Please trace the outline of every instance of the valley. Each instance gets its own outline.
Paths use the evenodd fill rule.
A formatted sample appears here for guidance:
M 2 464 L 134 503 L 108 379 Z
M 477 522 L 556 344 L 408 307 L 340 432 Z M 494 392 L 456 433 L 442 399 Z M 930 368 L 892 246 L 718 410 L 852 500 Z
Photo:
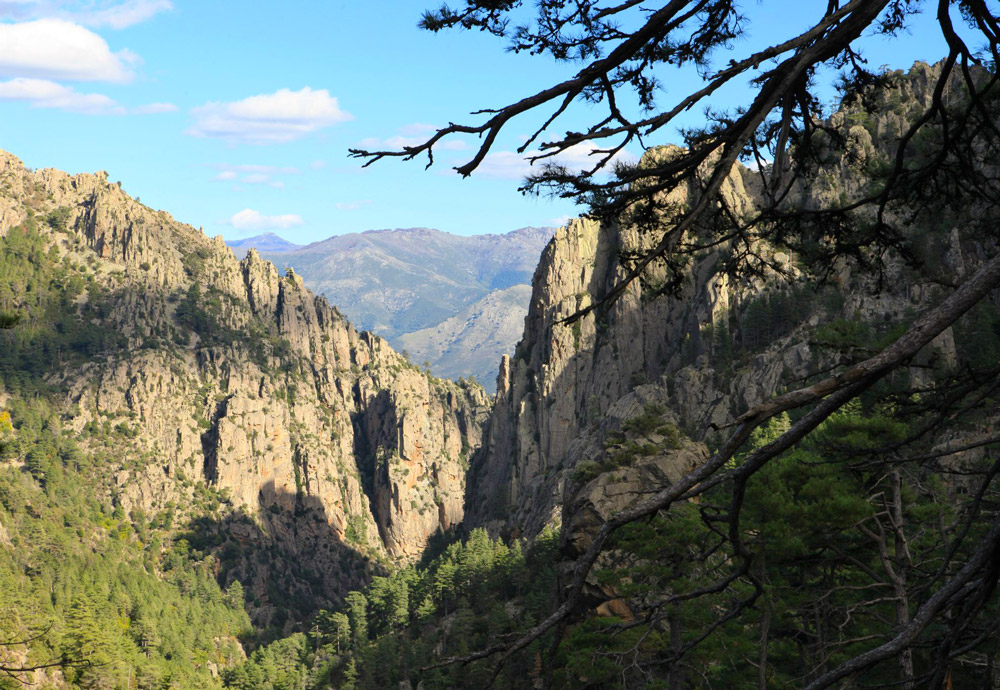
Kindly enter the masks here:
M 1000 384 L 1000 284 L 992 113 L 1000 112 L 995 66 L 957 75 L 947 61 L 885 73 L 845 91 L 807 139 L 783 140 L 792 124 L 773 127 L 781 155 L 754 163 L 708 135 L 677 145 L 649 146 L 635 163 L 616 166 L 617 187 L 586 187 L 592 210 L 560 226 L 465 236 L 418 228 L 348 233 L 300 246 L 273 234 L 226 242 L 140 202 L 106 174 L 29 168 L 14 154 L 0 151 L 0 688 L 351 690 L 479 688 L 709 688 L 999 687 L 1000 444 L 996 399 Z M 558 165 L 539 174 L 550 183 L 585 184 Z M 462 22 L 443 10 L 423 21 Z M 951 146 L 955 130 L 972 139 Z

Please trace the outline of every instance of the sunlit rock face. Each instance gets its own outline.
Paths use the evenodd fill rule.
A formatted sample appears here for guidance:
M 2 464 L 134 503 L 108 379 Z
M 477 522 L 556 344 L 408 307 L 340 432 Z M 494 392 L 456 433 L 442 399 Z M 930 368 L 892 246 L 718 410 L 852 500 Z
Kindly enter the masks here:
M 15 157 L 0 153 L 0 233 L 14 232 L 30 218 L 64 265 L 71 266 L 89 286 L 76 299 L 75 309 L 117 341 L 61 373 L 50 384 L 65 391 L 64 423 L 95 449 L 108 449 L 107 499 L 129 511 L 140 509 L 150 516 L 168 507 L 181 519 L 196 513 L 205 488 L 218 490 L 226 502 L 217 511 L 220 530 L 231 513 L 240 515 L 242 541 L 275 544 L 308 563 L 329 600 L 365 576 L 367 560 L 405 561 L 417 557 L 432 534 L 462 521 L 467 457 L 479 443 L 488 400 L 479 385 L 439 380 L 413 366 L 382 339 L 356 329 L 324 299 L 311 294 L 293 271 L 283 275 L 252 250 L 240 261 L 224 243 L 133 200 L 102 174 L 69 175 L 55 170 L 29 171 Z M 267 580 L 283 567 L 241 562 L 232 574 L 265 599 Z

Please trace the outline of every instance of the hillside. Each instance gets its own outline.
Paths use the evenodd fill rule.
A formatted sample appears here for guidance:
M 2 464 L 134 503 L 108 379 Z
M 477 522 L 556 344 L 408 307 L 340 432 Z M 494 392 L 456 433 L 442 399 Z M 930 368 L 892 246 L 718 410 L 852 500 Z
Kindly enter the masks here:
M 428 362 L 435 374 L 452 378 L 473 375 L 492 392 L 498 356 L 511 352 L 522 327 L 527 301 L 513 299 L 516 293 L 526 298 L 526 291 L 502 292 L 509 288 L 528 284 L 542 249 L 554 233 L 554 228 L 524 228 L 501 235 L 459 236 L 435 230 L 419 228 L 371 231 L 341 235 L 297 249 L 266 249 L 275 243 L 268 237 L 258 249 L 263 257 L 282 267 L 292 267 L 312 290 L 327 297 L 357 326 L 386 338 L 396 350 L 408 350 L 414 363 Z M 434 328 L 448 334 L 443 342 L 429 336 Z M 235 248 L 257 241 L 253 238 L 229 244 Z M 456 329 L 455 317 L 462 320 L 464 335 Z M 509 310 L 501 314 L 497 311 L 501 304 Z
M 120 615 L 124 629 L 166 625 L 170 614 L 142 604 L 141 582 L 122 595 L 111 570 L 160 581 L 155 608 L 172 597 L 221 605 L 220 627 L 197 631 L 201 636 L 254 635 L 242 611 L 244 603 L 257 632 L 284 630 L 390 565 L 418 558 L 431 536 L 462 521 L 467 456 L 478 443 L 487 399 L 479 386 L 437 380 L 408 363 L 380 338 L 357 330 L 290 271 L 284 276 L 252 251 L 240 262 L 223 243 L 131 199 L 102 174 L 73 176 L 54 170 L 29 171 L 12 155 L 0 152 L 0 308 L 21 318 L 14 330 L 1 331 L 0 366 L 0 451 L 0 571 L 5 591 L 23 591 L 26 606 L 1 617 L 4 639 L 19 639 L 51 627 L 52 631 L 32 654 L 61 654 L 78 604 L 94 620 Z M 128 656 L 151 643 L 135 628 L 106 642 Z M 148 672 L 168 674 L 170 651 L 165 627 Z M 65 593 L 54 601 L 36 599 L 53 586 Z M 238 591 L 228 609 L 221 602 L 224 591 Z M 209 667 L 200 661 L 190 672 L 207 675 Z M 89 568 L 93 577 L 65 580 Z M 193 648 L 173 635 L 169 644 Z
M 428 362 L 432 370 L 438 375 L 456 380 L 471 373 L 489 392 L 495 392 L 495 375 L 496 363 L 500 355 L 513 350 L 512 343 L 516 343 L 522 331 L 531 291 L 529 285 L 517 285 L 501 290 L 495 290 L 453 316 L 434 326 L 398 336 L 395 341 L 413 362 Z
M 303 246 L 288 241 L 273 233 L 266 233 L 252 237 L 227 241 L 226 243 L 233 251 L 236 256 L 240 259 L 244 258 L 251 248 L 257 249 L 258 253 L 266 252 L 271 253 L 297 250 Z
M 892 174 L 890 152 L 913 118 L 930 103 L 936 68 L 919 63 L 866 93 L 850 94 L 824 124 L 812 162 L 756 236 L 738 234 L 768 201 L 758 173 L 736 164 L 729 169 L 710 213 L 676 237 L 686 260 L 654 260 L 618 295 L 633 260 L 679 226 L 632 223 L 639 216 L 574 220 L 551 237 L 531 278 L 530 297 L 515 283 L 416 335 L 413 345 L 475 343 L 479 321 L 508 329 L 506 298 L 529 301 L 517 348 L 501 359 L 493 401 L 474 382 L 437 380 L 307 290 L 294 269 L 282 274 L 252 250 L 239 262 L 224 245 L 128 198 L 104 176 L 27 171 L 13 156 L 0 159 L 0 311 L 12 328 L 0 331 L 0 592 L 0 636 L 29 643 L 0 645 L 0 665 L 56 664 L 17 680 L 55 686 L 348 690 L 486 688 L 803 688 L 860 658 L 871 662 L 844 673 L 844 687 L 1000 687 L 995 669 L 1000 549 L 1000 418 L 1000 265 L 995 198 L 952 186 L 958 167 L 931 167 L 930 180 L 891 200 L 883 219 L 851 205 Z M 655 199 L 665 209 L 687 209 L 705 199 L 702 179 L 692 179 Z M 995 150 L 981 141 L 959 159 L 992 190 Z M 934 119 L 902 163 L 917 171 L 942 124 Z M 801 222 L 832 201 L 848 207 L 833 226 Z M 643 167 L 674 161 L 682 150 L 667 145 L 648 150 Z M 949 85 L 946 107 L 967 107 L 958 81 Z

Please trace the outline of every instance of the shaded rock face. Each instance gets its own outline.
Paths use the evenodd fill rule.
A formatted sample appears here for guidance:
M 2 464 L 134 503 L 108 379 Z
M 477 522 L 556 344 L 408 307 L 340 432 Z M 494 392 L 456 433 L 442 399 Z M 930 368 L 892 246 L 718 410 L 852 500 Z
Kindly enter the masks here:
M 140 509 L 149 514 L 165 509 L 193 515 L 205 487 L 216 490 L 230 508 L 254 524 L 255 539 L 284 544 L 293 551 L 321 532 L 336 546 L 336 554 L 301 553 L 333 573 L 340 572 L 332 560 L 352 550 L 352 558 L 407 560 L 418 556 L 431 534 L 461 521 L 467 455 L 479 443 L 488 399 L 479 386 L 438 380 L 415 368 L 378 337 L 356 331 L 325 299 L 312 295 L 292 271 L 284 276 L 252 250 L 239 262 L 223 243 L 133 200 L 103 175 L 69 175 L 55 170 L 27 171 L 17 159 L 0 151 L 0 235 L 32 217 L 63 262 L 92 277 L 94 288 L 80 296 L 78 308 L 96 323 L 121 335 L 125 347 L 108 351 L 54 375 L 51 383 L 65 391 L 66 425 L 96 445 L 109 445 L 117 462 L 107 484 L 111 499 L 128 511 Z M 94 437 L 94 428 L 125 429 L 113 442 Z M 352 582 L 348 577 L 325 588 L 327 599 Z M 249 580 L 266 584 L 266 573 L 259 569 Z
M 501 361 L 494 410 L 470 471 L 466 507 L 467 524 L 500 532 L 534 534 L 549 524 L 562 522 L 570 543 L 643 492 L 676 480 L 682 470 L 707 457 L 706 447 L 722 438 L 717 430 L 749 407 L 843 361 L 843 352 L 816 342 L 815 334 L 833 322 L 871 324 L 871 333 L 888 336 L 886 324 L 903 324 L 947 294 L 939 286 L 890 258 L 883 288 L 874 290 L 874 279 L 843 264 L 833 267 L 832 280 L 822 289 L 805 282 L 796 258 L 759 243 L 755 250 L 769 263 L 760 267 L 766 277 L 737 282 L 723 270 L 725 247 L 694 257 L 677 293 L 657 291 L 666 274 L 654 265 L 604 312 L 594 312 L 570 324 L 564 319 L 602 298 L 627 274 L 619 258 L 656 245 L 661 236 L 615 223 L 575 220 L 559 231 L 546 248 L 533 280 L 531 301 L 523 335 L 514 356 Z M 811 208 L 861 188 L 866 162 L 886 155 L 882 147 L 900 127 L 899 113 L 886 112 L 859 128 L 840 112 L 831 121 L 849 129 L 849 153 L 831 161 L 815 185 L 795 190 L 796 203 Z M 620 434 L 632 418 L 645 414 L 633 401 L 639 396 L 659 400 L 686 440 L 663 457 L 637 458 L 621 468 L 610 462 L 609 434 Z M 987 253 L 958 234 L 965 220 L 955 217 L 949 228 L 912 228 L 914 247 L 933 253 L 947 275 L 966 275 Z M 747 216 L 759 204 L 753 173 L 737 165 L 721 192 L 736 216 Z M 957 342 L 951 328 L 934 341 L 907 375 L 917 384 L 936 366 L 954 365 Z M 927 66 L 914 66 L 915 81 L 904 82 L 902 100 L 920 99 Z M 695 201 L 695 185 L 673 191 L 665 201 L 681 205 Z M 581 463 L 595 463 L 601 473 L 579 472 Z M 646 155 L 671 156 L 669 147 Z
M 709 367 L 688 367 L 681 348 L 691 332 L 727 313 L 738 294 L 712 269 L 719 257 L 707 257 L 691 267 L 691 276 L 677 296 L 649 297 L 638 282 L 631 286 L 603 317 L 588 316 L 570 325 L 562 321 L 602 296 L 625 274 L 618 258 L 623 251 L 648 247 L 658 239 L 640 235 L 636 230 L 579 218 L 560 230 L 545 250 L 533 280 L 533 292 L 523 336 L 514 357 L 501 360 L 495 405 L 482 447 L 473 460 L 466 505 L 469 524 L 532 534 L 559 520 L 572 472 L 579 463 L 601 455 L 607 433 L 617 431 L 634 411 L 628 404 L 617 416 L 611 412 L 639 386 L 652 385 L 684 428 L 696 421 L 726 418 L 733 403 L 712 386 L 705 387 L 704 375 L 712 378 Z M 727 183 L 725 192 L 735 206 L 747 209 L 752 202 L 738 170 Z M 651 271 L 650 283 L 660 277 Z M 678 466 L 691 464 L 686 456 Z M 698 457 L 703 450 L 688 449 Z

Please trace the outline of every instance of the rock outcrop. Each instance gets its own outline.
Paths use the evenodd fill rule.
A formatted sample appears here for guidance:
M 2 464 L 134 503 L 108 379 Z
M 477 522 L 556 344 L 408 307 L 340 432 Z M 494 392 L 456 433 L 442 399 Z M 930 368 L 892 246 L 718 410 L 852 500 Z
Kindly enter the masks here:
M 731 248 L 721 245 L 694 255 L 677 291 L 661 290 L 667 273 L 654 263 L 612 303 L 570 322 L 566 319 L 604 298 L 627 274 L 622 259 L 656 245 L 665 230 L 641 232 L 627 224 L 576 219 L 557 233 L 544 252 L 533 280 L 533 291 L 524 333 L 514 356 L 501 360 L 494 410 L 470 472 L 466 514 L 469 526 L 488 526 L 496 532 L 533 535 L 550 523 L 592 521 L 629 501 L 621 492 L 674 481 L 678 471 L 707 456 L 706 448 L 721 439 L 718 430 L 751 406 L 866 352 L 873 342 L 893 337 L 886 324 L 905 324 L 946 294 L 930 274 L 915 272 L 890 254 L 876 291 L 874 277 L 845 262 L 832 266 L 826 284 L 804 279 L 798 257 L 758 240 L 753 249 L 760 266 L 756 276 L 736 280 L 724 269 Z M 926 102 L 930 67 L 919 64 L 881 97 L 884 106 L 875 113 L 847 106 L 831 118 L 831 125 L 845 131 L 846 150 L 832 156 L 813 181 L 792 191 L 795 204 L 809 209 L 860 193 L 872 161 L 886 160 L 886 147 L 894 142 L 914 103 Z M 925 253 L 944 275 L 966 275 L 984 255 L 983 247 L 962 240 L 960 230 L 971 219 L 949 218 L 947 228 L 910 227 L 910 251 Z M 643 410 L 635 396 L 662 404 L 664 423 L 675 423 L 683 441 L 669 453 L 614 460 L 616 439 Z M 737 164 L 722 188 L 722 196 L 734 217 L 748 217 L 762 199 L 752 172 Z M 926 379 L 931 368 L 954 366 L 957 344 L 951 328 L 936 339 L 908 374 L 915 384 Z M 700 187 L 692 182 L 662 201 L 681 207 L 694 201 Z M 856 348 L 848 342 L 855 326 L 870 339 Z M 647 156 L 674 156 L 670 146 L 648 151 Z M 583 464 L 600 472 L 579 471 Z
M 619 257 L 626 252 L 649 246 L 655 239 L 619 225 L 579 219 L 561 228 L 544 252 L 533 281 L 533 292 L 523 337 L 513 358 L 502 360 L 497 385 L 497 397 L 483 445 L 473 462 L 467 504 L 470 523 L 532 534 L 559 518 L 572 469 L 603 446 L 606 434 L 619 428 L 628 418 L 611 412 L 639 387 L 651 385 L 659 390 L 682 429 L 727 418 L 734 402 L 711 385 L 712 373 L 706 362 L 693 366 L 691 336 L 698 337 L 704 327 L 726 317 L 741 297 L 716 270 L 718 255 L 699 259 L 678 295 L 651 296 L 648 286 L 663 277 L 653 270 L 645 283 L 635 282 L 601 317 L 588 316 L 568 324 L 564 320 L 603 297 L 624 274 Z M 739 170 L 728 181 L 725 192 L 738 209 L 752 205 Z M 773 379 L 780 375 L 783 366 L 776 360 L 764 372 Z M 757 386 L 761 372 L 747 375 L 741 387 Z
M 454 379 L 474 375 L 490 390 L 499 354 L 511 352 L 521 332 L 530 289 L 528 284 L 541 252 L 555 228 L 524 228 L 504 234 L 455 235 L 422 227 L 343 234 L 303 247 L 268 250 L 276 241 L 262 235 L 260 252 L 278 266 L 289 266 L 303 276 L 312 290 L 329 298 L 357 325 L 386 337 L 396 350 L 409 352 L 413 362 L 428 363 L 435 374 Z
M 108 498 L 128 512 L 192 514 L 198 502 L 220 501 L 218 530 L 224 530 L 228 514 L 239 514 L 239 543 L 280 545 L 323 576 L 322 599 L 333 599 L 365 572 L 336 561 L 416 559 L 432 534 L 462 521 L 465 473 L 471 449 L 478 446 L 488 398 L 479 386 L 438 380 L 413 366 L 380 338 L 354 329 L 325 299 L 311 294 L 293 272 L 282 275 L 252 250 L 239 262 L 224 243 L 130 198 L 103 174 L 70 175 L 56 170 L 29 171 L 13 156 L 0 152 L 0 236 L 28 223 L 38 227 L 56 258 L 88 284 L 74 305 L 80 320 L 115 341 L 113 346 L 96 346 L 47 380 L 65 393 L 65 422 L 89 447 L 109 455 Z M 269 571 L 244 558 L 232 570 L 267 607 Z

